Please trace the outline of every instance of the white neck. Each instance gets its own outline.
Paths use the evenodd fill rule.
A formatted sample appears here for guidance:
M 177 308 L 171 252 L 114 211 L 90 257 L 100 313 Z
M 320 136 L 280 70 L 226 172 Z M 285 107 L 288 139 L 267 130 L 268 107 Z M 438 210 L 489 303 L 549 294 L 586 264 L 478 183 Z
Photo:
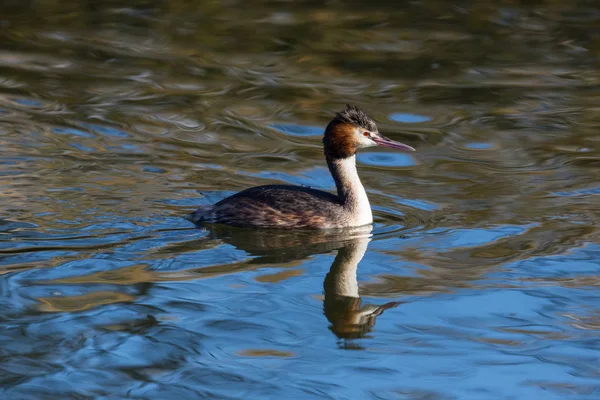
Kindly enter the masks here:
M 341 159 L 333 159 L 327 158 L 327 162 L 331 173 L 336 185 L 339 199 L 342 205 L 348 212 L 351 218 L 353 227 L 372 223 L 373 221 L 370 204 L 365 190 L 360 180 L 356 167 L 356 159 L 354 154 L 353 156 Z

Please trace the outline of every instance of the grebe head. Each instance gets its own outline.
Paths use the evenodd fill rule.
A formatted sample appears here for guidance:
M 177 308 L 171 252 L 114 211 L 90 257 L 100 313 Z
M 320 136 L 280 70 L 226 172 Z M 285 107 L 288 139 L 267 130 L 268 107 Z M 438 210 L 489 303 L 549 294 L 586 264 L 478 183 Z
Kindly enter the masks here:
M 341 159 L 349 157 L 355 154 L 358 149 L 377 145 L 406 151 L 416 151 L 412 147 L 399 142 L 394 141 L 380 134 L 374 121 L 364 112 L 358 108 L 353 106 L 347 105 L 343 111 L 337 113 L 334 118 L 328 125 L 325 131 L 323 140 L 326 156 L 336 159 Z

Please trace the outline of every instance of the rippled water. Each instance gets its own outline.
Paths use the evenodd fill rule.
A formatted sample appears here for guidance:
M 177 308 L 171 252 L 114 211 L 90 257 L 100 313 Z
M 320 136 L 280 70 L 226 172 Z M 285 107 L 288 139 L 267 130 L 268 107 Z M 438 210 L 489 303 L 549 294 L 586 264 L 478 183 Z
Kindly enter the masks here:
M 367 2 L 321 4 L 321 2 L 233 2 L 54 2 L 4 3 L 0 17 L 0 213 L 0 394 L 5 399 L 329 398 L 483 399 L 498 398 L 600 398 L 600 234 L 600 71 L 598 67 L 600 8 L 593 2 L 446 2 L 439 0 L 374 6 Z M 198 230 L 180 216 L 251 185 L 286 182 L 334 190 L 319 147 L 324 124 L 347 102 L 366 108 L 385 134 L 418 148 L 414 156 L 376 148 L 359 153 L 359 169 L 374 209 L 374 229 L 323 233 L 252 231 L 220 227 Z

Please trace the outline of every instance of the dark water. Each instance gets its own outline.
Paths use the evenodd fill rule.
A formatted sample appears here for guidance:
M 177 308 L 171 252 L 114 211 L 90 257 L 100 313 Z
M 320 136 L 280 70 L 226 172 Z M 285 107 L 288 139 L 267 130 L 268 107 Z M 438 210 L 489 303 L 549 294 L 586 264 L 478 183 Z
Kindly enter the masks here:
M 600 170 L 600 7 L 593 1 L 474 2 L 419 1 L 373 5 L 368 2 L 245 2 L 234 1 L 42 2 L 3 2 L 0 15 L 0 338 L 0 396 L 4 399 L 161 399 L 222 398 L 531 399 L 600 398 Z M 319 147 L 323 126 L 347 102 L 366 108 L 386 135 L 418 148 L 414 156 L 375 148 L 359 154 L 359 168 L 377 219 L 371 231 L 277 234 L 230 229 L 197 230 L 179 216 L 251 185 L 286 182 L 333 190 Z

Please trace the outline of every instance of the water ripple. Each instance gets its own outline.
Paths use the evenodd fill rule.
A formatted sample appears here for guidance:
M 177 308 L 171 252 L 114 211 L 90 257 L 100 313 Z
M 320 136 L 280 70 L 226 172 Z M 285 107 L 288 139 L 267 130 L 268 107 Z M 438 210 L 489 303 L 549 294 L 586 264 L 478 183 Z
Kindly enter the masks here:
M 0 64 L 0 295 L 2 398 L 307 398 L 598 398 L 598 300 L 600 243 L 597 170 L 600 161 L 596 45 L 590 38 L 600 12 L 594 4 L 539 3 L 533 11 L 515 2 L 509 6 L 483 2 L 474 7 L 429 0 L 404 4 L 330 3 L 290 2 L 284 8 L 265 3 L 250 7 L 227 7 L 211 2 L 80 6 L 64 3 L 15 2 L 4 10 Z M 358 153 L 358 168 L 373 209 L 375 226 L 349 231 L 258 231 L 220 226 L 196 227 L 181 217 L 199 205 L 213 203 L 244 188 L 265 183 L 290 183 L 335 191 L 323 157 L 321 138 L 327 122 L 348 102 L 366 109 L 384 135 L 412 144 L 418 151 L 409 155 L 373 148 Z

